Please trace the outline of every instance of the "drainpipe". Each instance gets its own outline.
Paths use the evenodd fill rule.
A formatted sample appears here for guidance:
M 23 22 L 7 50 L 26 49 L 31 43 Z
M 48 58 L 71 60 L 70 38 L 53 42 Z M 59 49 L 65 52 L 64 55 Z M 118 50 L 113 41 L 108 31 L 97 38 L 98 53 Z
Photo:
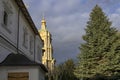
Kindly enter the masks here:
M 20 16 L 20 7 L 18 10 L 18 18 L 17 22 L 18 20 L 17 25 L 18 23 L 17 28 L 17 55 L 19 52 L 19 22 L 20 18 L 19 20 Z
M 36 41 L 36 35 L 34 35 L 34 63 L 35 61 L 36 56 L 35 58 L 35 51 L 36 53 L 35 49 L 36 45 L 35 41 L 36 43 L 35 39 Z

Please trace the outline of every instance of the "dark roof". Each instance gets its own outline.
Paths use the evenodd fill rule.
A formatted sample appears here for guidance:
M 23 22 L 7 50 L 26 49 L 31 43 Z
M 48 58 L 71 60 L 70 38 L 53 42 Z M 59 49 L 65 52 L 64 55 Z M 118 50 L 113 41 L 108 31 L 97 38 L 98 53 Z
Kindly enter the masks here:
M 17 66 L 40 66 L 46 73 L 48 71 L 44 65 L 40 63 L 38 63 L 34 61 L 32 61 L 25 56 L 26 55 L 20 54 L 14 54 L 12 53 L 8 55 L 4 61 L 0 63 L 0 66 L 14 66 L 12 67 Z

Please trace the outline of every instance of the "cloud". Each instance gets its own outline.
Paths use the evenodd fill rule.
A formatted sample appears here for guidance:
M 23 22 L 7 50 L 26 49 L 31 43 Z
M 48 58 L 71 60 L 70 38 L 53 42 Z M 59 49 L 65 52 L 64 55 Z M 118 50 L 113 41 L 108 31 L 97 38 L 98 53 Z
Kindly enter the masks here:
M 56 3 L 53 7 L 53 9 L 56 14 L 60 14 L 60 15 L 62 14 L 67 15 L 65 14 L 70 14 L 72 11 L 72 13 L 77 9 L 80 2 L 80 0 L 75 0 L 77 1 L 73 0 L 69 1 L 70 0 L 58 0 L 60 1 L 56 1 Z
M 89 18 L 89 13 L 83 13 L 81 16 L 85 18 Z
M 120 13 L 120 8 L 118 8 L 117 10 L 116 8 L 116 13 Z
M 33 0 L 23 0 L 23 1 L 25 4 L 26 8 L 29 8 L 32 3 L 33 3 Z
M 50 18 L 48 21 L 48 25 L 47 27 L 49 31 L 53 34 L 53 41 L 54 53 L 55 57 L 59 59 L 59 58 L 64 60 L 61 61 L 67 60 L 65 59 L 69 58 L 76 58 L 77 54 L 79 53 L 79 49 L 78 48 L 80 45 L 80 43 L 83 43 L 82 36 L 85 32 L 84 29 L 86 22 L 88 18 L 88 16 L 87 18 L 84 14 L 86 13 L 83 13 L 83 15 L 79 13 L 74 13 L 76 14 L 71 14 L 66 16 L 62 16 Z M 62 60 L 56 60 L 59 62 Z M 64 54 L 64 58 L 63 56 Z
M 118 29 L 119 31 L 120 29 L 120 8 L 118 8 L 114 11 L 116 12 L 111 14 L 110 15 L 109 17 L 113 24 L 111 25 L 114 27 Z

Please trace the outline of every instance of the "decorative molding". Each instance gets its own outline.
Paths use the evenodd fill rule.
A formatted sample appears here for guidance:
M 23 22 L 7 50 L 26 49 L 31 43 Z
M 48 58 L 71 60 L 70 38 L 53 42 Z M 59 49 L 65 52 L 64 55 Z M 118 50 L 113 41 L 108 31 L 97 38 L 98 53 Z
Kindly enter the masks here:
M 16 52 L 17 49 L 15 48 L 17 47 L 5 39 L 1 37 L 0 38 L 0 45 L 6 49 L 12 51 L 12 52 Z
M 7 24 L 5 25 L 3 20 L 1 26 L 10 34 L 13 32 L 11 31 L 12 29 L 10 27 L 11 24 L 13 23 L 11 22 L 10 18 L 12 13 L 13 14 L 13 12 L 12 12 L 12 7 L 8 1 L 3 1 L 3 7 L 4 7 L 4 9 L 3 12 L 5 11 L 7 13 L 8 16 L 8 18 L 7 18 Z M 3 17 L 2 18 L 4 18 L 4 13 L 3 13 Z M 9 24 L 10 24 L 10 25 Z M 9 26 L 8 26 L 9 25 Z
M 32 36 L 30 36 L 29 39 L 29 50 L 31 54 L 32 55 L 34 51 L 33 47 L 34 49 L 34 41 Z
M 27 28 L 25 27 L 23 27 L 23 45 L 27 50 L 28 46 L 28 35 Z
M 13 42 L 9 37 L 4 34 L 5 33 L 0 32 L 0 38 L 4 38 L 5 39 L 15 46 L 17 46 L 16 42 Z M 1 41 L 1 40 L 0 39 L 0 41 Z
M 3 2 L 4 10 L 11 14 L 13 13 L 13 10 L 11 9 L 13 9 L 10 3 L 9 2 L 4 0 Z

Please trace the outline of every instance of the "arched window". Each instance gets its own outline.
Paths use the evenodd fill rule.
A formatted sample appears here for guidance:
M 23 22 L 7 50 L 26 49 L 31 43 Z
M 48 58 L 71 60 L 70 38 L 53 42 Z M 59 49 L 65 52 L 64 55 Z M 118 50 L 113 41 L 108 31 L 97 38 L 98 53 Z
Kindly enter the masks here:
M 8 21 L 8 13 L 5 11 L 4 10 L 3 21 L 4 25 L 7 25 Z

